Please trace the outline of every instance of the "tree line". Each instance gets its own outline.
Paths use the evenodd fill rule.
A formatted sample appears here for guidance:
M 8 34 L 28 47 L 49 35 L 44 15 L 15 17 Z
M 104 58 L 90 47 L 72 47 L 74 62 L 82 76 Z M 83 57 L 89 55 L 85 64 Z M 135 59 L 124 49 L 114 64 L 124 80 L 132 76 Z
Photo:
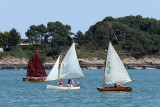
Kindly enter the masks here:
M 104 51 L 108 46 L 109 39 L 118 51 L 119 52 L 125 53 L 125 55 L 129 55 L 138 58 L 148 55 L 155 55 L 155 54 L 159 55 L 160 47 L 160 21 L 156 19 L 152 18 L 143 18 L 142 16 L 138 15 L 136 16 L 127 16 L 118 18 L 108 17 L 104 18 L 103 20 L 98 22 L 94 25 L 90 26 L 89 30 L 84 33 L 84 34 L 80 31 L 74 34 L 71 30 L 71 26 L 69 25 L 63 25 L 62 23 L 58 21 L 54 22 L 48 22 L 46 26 L 42 24 L 38 25 L 39 26 L 33 25 L 30 26 L 25 33 L 28 39 L 24 40 L 23 41 L 31 44 L 33 45 L 25 46 L 17 46 L 18 43 L 22 42 L 20 35 L 16 30 L 17 29 L 11 29 L 11 31 L 9 32 L 0 33 L 0 47 L 3 47 L 6 51 L 7 49 L 11 51 L 15 49 L 10 47 L 17 47 L 16 50 L 27 51 L 23 53 L 25 53 L 30 57 L 34 51 L 38 48 L 44 57 L 45 56 L 57 56 L 61 52 L 65 50 L 71 45 L 72 41 L 74 41 L 78 44 L 77 47 L 78 51 L 78 55 L 82 57 L 89 57 L 87 56 L 99 57 L 104 56 Z
M 7 31 L 5 32 L 0 32 L 0 47 L 4 49 L 5 50 L 10 50 L 11 47 L 15 46 L 19 43 L 20 43 L 21 36 L 19 32 L 16 32 L 18 31 L 14 28 L 12 29 L 8 32 Z
M 136 58 L 142 57 L 146 55 L 149 55 L 158 54 L 160 50 L 160 21 L 152 18 L 143 18 L 142 16 L 138 15 L 136 16 L 128 16 L 119 18 L 107 17 L 102 20 L 103 21 L 98 22 L 94 25 L 90 27 L 90 28 L 84 35 L 80 34 L 80 33 L 75 36 L 75 38 L 79 44 L 88 48 L 88 49 L 97 50 L 103 49 L 104 50 L 107 46 L 108 48 L 108 41 L 111 40 L 113 45 L 118 46 L 121 50 L 125 50 L 127 53 L 128 54 Z

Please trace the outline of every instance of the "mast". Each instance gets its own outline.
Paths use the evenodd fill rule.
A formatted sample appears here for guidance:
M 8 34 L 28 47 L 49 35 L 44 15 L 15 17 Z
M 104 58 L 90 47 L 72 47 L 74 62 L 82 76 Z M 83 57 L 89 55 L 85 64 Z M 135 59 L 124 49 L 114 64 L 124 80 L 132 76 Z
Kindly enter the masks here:
M 106 64 L 105 83 L 108 84 L 123 83 L 130 82 L 131 80 L 127 72 L 126 68 L 125 68 L 123 63 L 120 58 L 118 54 L 112 45 L 111 42 L 109 42 L 109 46 L 108 51 Z
M 61 62 L 62 58 L 62 52 L 60 58 L 60 63 L 58 76 L 58 83 L 59 83 L 60 71 L 62 60 Z
M 61 61 L 59 69 L 58 80 L 58 84 L 59 82 L 60 74 L 61 64 L 63 60 L 62 56 L 62 52 L 61 55 Z M 71 45 L 67 52 L 66 53 L 64 57 L 65 57 L 69 50 L 70 50 L 71 46 L 73 45 Z M 71 43 L 73 44 L 75 42 Z
M 106 51 L 106 54 L 104 66 L 104 88 L 106 83 L 105 82 L 106 76 L 105 78 L 106 66 L 107 63 L 106 62 L 107 60 L 108 50 L 104 50 Z M 109 39 L 109 43 L 111 42 Z M 108 46 L 109 49 L 109 44 Z
M 107 52 L 109 51 L 105 50 L 106 51 L 106 55 L 104 65 L 104 88 L 106 83 L 105 82 L 105 76 L 106 66 L 107 54 Z

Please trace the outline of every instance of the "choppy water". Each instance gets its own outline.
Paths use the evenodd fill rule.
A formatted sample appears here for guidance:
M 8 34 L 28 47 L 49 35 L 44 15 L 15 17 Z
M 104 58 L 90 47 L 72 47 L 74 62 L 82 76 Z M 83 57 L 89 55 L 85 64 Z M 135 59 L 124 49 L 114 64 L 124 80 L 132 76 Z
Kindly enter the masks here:
M 80 90 L 50 90 L 46 89 L 46 83 L 44 82 L 23 82 L 22 79 L 26 74 L 26 70 L 0 70 L 0 107 L 12 107 L 10 106 L 19 107 L 54 107 L 70 107 L 68 106 L 75 107 L 100 107 L 104 106 L 109 107 L 123 107 L 121 106 L 128 107 L 160 107 L 160 70 L 128 70 L 129 76 L 130 74 L 131 79 L 135 79 L 136 81 L 124 84 L 122 85 L 127 85 L 132 87 L 134 89 L 130 92 L 100 92 L 95 88 L 103 85 L 103 70 L 83 70 L 84 74 L 85 74 L 85 78 L 77 80 L 85 87 Z M 47 70 L 47 73 L 49 73 L 49 70 Z

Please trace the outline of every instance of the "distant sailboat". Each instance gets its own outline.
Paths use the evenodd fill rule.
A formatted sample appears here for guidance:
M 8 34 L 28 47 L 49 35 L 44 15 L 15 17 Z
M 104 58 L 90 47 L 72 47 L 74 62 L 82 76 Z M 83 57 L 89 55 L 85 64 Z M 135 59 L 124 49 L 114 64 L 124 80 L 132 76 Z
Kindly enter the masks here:
M 107 57 L 107 61 L 105 61 L 106 65 L 105 63 L 104 76 L 104 85 L 107 84 L 125 83 L 128 82 L 132 81 L 129 76 L 124 66 L 117 53 L 113 47 L 110 41 L 109 44 L 109 45 Z M 98 87 L 100 88 L 96 88 L 100 91 L 130 91 L 133 89 L 130 87 Z
M 73 43 L 65 56 L 61 63 L 60 62 L 60 55 L 58 58 L 56 62 L 48 76 L 46 80 L 46 81 L 59 80 L 57 81 L 61 80 L 72 79 L 76 79 L 83 78 L 84 76 L 83 72 L 81 70 L 77 57 L 75 47 L 75 43 Z M 81 87 L 81 85 L 65 86 L 61 86 L 57 85 L 47 84 L 47 88 L 50 89 L 65 89 L 63 90 L 68 89 L 80 89 Z
M 38 50 L 36 50 L 36 51 L 33 55 L 29 62 L 28 61 L 27 75 L 26 76 L 28 77 L 24 78 L 23 77 L 23 81 L 27 80 L 30 81 L 45 81 L 46 80 L 45 76 L 47 76 L 47 75 L 44 69 L 39 56 Z M 38 77 L 43 77 L 41 78 L 36 78 Z

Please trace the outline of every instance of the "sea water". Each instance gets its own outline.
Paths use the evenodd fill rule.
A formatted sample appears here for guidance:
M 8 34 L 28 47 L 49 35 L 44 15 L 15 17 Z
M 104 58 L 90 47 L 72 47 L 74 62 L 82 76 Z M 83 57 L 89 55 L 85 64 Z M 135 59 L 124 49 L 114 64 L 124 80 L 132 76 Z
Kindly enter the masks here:
M 96 89 L 96 87 L 101 87 L 103 84 L 104 74 L 103 70 L 83 70 L 83 72 L 85 76 L 85 78 L 79 79 L 78 80 L 74 79 L 74 82 L 79 82 L 85 87 L 79 90 L 51 90 L 46 88 L 46 82 L 29 82 L 27 81 L 23 82 L 22 79 L 26 74 L 26 70 L 0 70 L 0 107 L 55 107 L 104 107 L 102 106 L 109 107 L 160 107 L 160 70 L 127 70 L 132 80 L 136 79 L 135 80 L 135 81 L 123 84 L 121 85 L 126 86 L 130 86 L 134 89 L 130 92 L 101 92 Z M 50 70 L 46 70 L 47 74 L 51 71 Z M 57 85 L 57 80 L 56 82 L 52 82 Z M 67 81 L 64 82 L 67 83 Z

